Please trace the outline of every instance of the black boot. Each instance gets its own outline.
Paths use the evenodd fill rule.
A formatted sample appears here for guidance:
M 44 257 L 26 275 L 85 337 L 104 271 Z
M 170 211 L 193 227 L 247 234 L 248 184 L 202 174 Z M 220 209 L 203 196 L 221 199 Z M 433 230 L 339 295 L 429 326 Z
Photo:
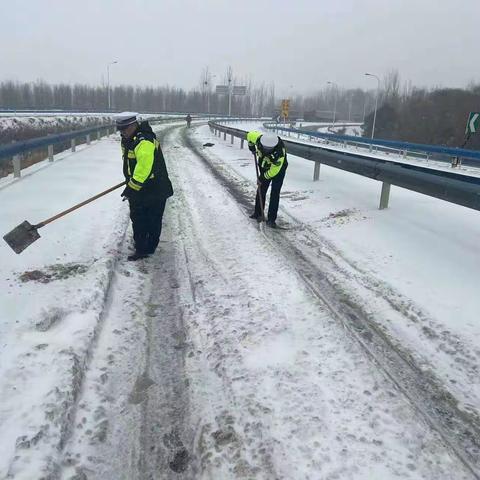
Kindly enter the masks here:
M 273 228 L 277 228 L 276 222 L 272 220 L 268 220 L 266 223 L 268 227 Z
M 130 261 L 137 261 L 137 260 L 145 258 L 149 256 L 147 253 L 139 252 L 135 252 L 127 257 L 127 260 Z

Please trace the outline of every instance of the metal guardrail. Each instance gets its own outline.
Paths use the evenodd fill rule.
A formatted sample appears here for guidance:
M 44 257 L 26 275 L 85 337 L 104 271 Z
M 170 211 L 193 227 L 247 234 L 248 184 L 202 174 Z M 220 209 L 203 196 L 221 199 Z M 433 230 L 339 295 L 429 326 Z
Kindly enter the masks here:
M 421 144 L 378 139 L 370 139 L 352 136 L 332 134 L 292 128 L 283 127 L 278 124 L 272 123 L 265 123 L 265 128 L 280 132 L 285 132 L 290 134 L 305 135 L 309 137 L 320 138 L 330 141 L 347 145 L 367 146 L 370 150 L 373 148 L 383 147 L 389 150 L 395 150 L 405 157 L 409 153 L 424 155 L 428 158 L 436 157 L 437 160 L 451 163 L 456 166 L 462 163 L 466 165 L 480 167 L 480 151 L 434 145 Z
M 315 162 L 313 180 L 318 181 L 320 172 L 320 165 L 324 164 L 382 182 L 382 186 L 379 209 L 388 208 L 390 186 L 395 185 L 403 188 L 480 211 L 480 177 L 474 177 L 454 172 L 449 172 L 398 162 L 370 157 L 366 155 L 345 151 L 329 150 L 319 145 L 310 145 L 283 139 L 289 154 Z M 214 122 L 209 122 L 209 126 L 218 137 L 223 133 L 225 141 L 227 135 L 231 135 L 231 143 L 234 143 L 234 138 L 240 138 L 240 147 L 243 148 L 247 132 L 243 130 L 234 128 Z
M 49 135 L 41 137 L 33 138 L 28 140 L 13 142 L 9 144 L 0 145 L 0 159 L 9 158 L 16 155 L 24 154 L 30 151 L 52 145 L 60 144 L 80 138 L 85 137 L 88 144 L 92 134 L 97 134 L 98 138 L 107 132 L 114 131 L 114 126 L 110 125 L 103 125 L 65 133 Z
M 81 138 L 85 138 L 87 144 L 90 144 L 92 137 L 96 135 L 97 139 L 115 132 L 115 126 L 111 124 L 109 125 L 102 125 L 58 134 L 54 134 L 6 144 L 0 145 L 0 164 L 8 162 L 12 159 L 14 177 L 17 178 L 21 176 L 22 160 L 22 156 L 29 152 L 42 148 L 48 147 L 48 159 L 52 162 L 54 158 L 53 146 L 70 142 L 72 153 L 76 150 L 77 139 Z M 148 121 L 153 124 L 164 123 L 185 118 L 184 116 L 178 117 L 171 116 L 166 118 L 149 118 Z

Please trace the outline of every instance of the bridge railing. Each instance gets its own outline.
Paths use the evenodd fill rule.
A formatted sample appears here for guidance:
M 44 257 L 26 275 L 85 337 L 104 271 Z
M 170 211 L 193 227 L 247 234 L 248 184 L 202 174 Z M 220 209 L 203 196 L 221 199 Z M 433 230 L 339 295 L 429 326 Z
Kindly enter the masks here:
M 39 137 L 21 141 L 0 145 L 0 165 L 11 161 L 13 165 L 13 173 L 15 178 L 21 177 L 22 160 L 25 155 L 38 149 L 47 147 L 48 151 L 48 158 L 51 163 L 54 159 L 54 146 L 70 142 L 71 151 L 75 152 L 79 140 L 83 140 L 89 145 L 94 137 L 98 140 L 105 135 L 107 136 L 115 132 L 115 125 L 111 124 L 106 124 L 93 127 Z M 169 122 L 185 118 L 182 116 L 171 116 L 166 118 L 161 117 L 157 118 L 154 117 L 147 120 L 153 124 Z
M 454 147 L 448 147 L 436 145 L 420 144 L 415 143 L 376 139 L 311 131 L 302 129 L 284 127 L 280 124 L 268 122 L 264 124 L 265 128 L 291 136 L 306 136 L 312 139 L 321 139 L 325 141 L 339 144 L 345 146 L 355 146 L 363 148 L 367 148 L 370 152 L 394 152 L 405 158 L 410 155 L 417 156 L 428 159 L 434 159 L 443 162 L 448 162 L 454 167 L 461 165 L 462 163 L 466 165 L 480 167 L 480 151 L 466 149 Z
M 390 188 L 393 185 L 480 211 L 480 177 L 471 176 L 460 173 L 429 168 L 398 161 L 387 160 L 370 156 L 366 153 L 361 153 L 345 150 L 335 150 L 326 148 L 321 145 L 315 145 L 283 139 L 289 154 L 314 162 L 314 169 L 313 180 L 318 182 L 321 163 L 326 165 L 382 182 L 379 209 L 388 208 Z M 212 121 L 208 123 L 213 133 L 226 139 L 230 134 L 230 142 L 234 144 L 234 138 L 240 138 L 240 148 L 244 148 L 247 131 Z

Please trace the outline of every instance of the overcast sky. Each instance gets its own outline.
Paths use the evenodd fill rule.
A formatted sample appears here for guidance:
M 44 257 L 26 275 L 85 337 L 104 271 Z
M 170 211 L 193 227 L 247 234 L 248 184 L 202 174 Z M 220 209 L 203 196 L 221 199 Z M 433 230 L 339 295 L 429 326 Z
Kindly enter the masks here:
M 374 87 L 375 81 L 362 75 L 367 71 L 383 76 L 389 69 L 398 69 L 402 80 L 421 86 L 463 87 L 472 81 L 480 81 L 479 43 L 480 45 L 480 0 L 244 0 L 238 1 L 216 0 L 17 0 L 8 4 L 2 0 L 0 37 L 0 80 L 33 81 L 39 79 L 56 82 L 99 84 L 106 79 L 107 63 L 118 60 L 110 69 L 111 84 L 170 85 L 191 88 L 199 84 L 202 71 L 206 66 L 222 80 L 228 65 L 232 66 L 235 77 L 252 79 L 255 83 L 274 81 L 278 93 L 307 92 L 324 87 L 329 79 L 342 87 Z

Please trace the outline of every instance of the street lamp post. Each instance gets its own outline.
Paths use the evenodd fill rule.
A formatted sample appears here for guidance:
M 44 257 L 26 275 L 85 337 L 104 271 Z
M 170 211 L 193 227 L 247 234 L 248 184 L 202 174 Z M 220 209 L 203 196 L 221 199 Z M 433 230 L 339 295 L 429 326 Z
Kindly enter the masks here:
M 228 72 L 228 90 L 229 94 L 228 101 L 228 114 L 229 118 L 231 116 L 232 98 L 232 79 L 233 81 L 232 75 L 232 71 L 231 67 L 229 67 Z
M 108 107 L 108 111 L 110 111 L 111 107 L 111 101 L 110 86 L 110 82 L 109 69 L 111 65 L 119 63 L 117 62 L 119 61 L 114 61 L 107 64 L 107 89 Z
M 210 114 L 210 101 L 211 83 L 211 79 L 217 76 L 215 75 L 210 75 L 209 71 L 207 74 L 206 81 L 205 79 L 204 84 L 207 89 L 207 113 Z
M 332 127 L 333 129 L 335 122 L 336 118 L 336 114 L 337 96 L 337 91 L 338 87 L 336 83 L 334 82 L 328 81 L 327 84 L 331 84 L 334 89 L 334 105 L 333 118 Z
M 369 73 L 365 73 L 365 76 L 368 76 L 376 78 L 377 82 L 377 88 L 375 98 L 375 103 L 374 116 L 372 130 L 371 139 L 375 138 L 374 137 L 377 110 L 378 102 L 378 98 L 380 85 L 380 81 L 379 77 L 373 74 Z

